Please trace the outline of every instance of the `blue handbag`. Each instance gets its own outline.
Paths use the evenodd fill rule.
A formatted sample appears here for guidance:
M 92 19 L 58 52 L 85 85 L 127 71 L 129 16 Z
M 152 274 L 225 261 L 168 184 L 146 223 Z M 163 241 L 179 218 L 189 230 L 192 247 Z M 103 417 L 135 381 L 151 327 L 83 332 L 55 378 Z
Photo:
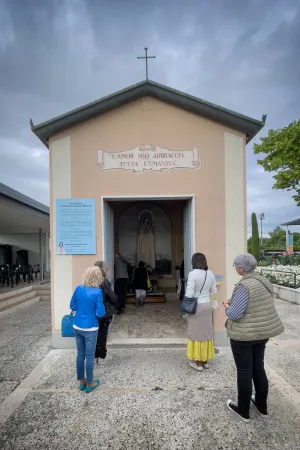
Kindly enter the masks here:
M 72 310 L 71 313 L 72 314 L 66 315 L 62 318 L 61 329 L 62 337 L 72 337 L 76 336 L 74 334 L 73 324 L 74 320 L 74 313 Z

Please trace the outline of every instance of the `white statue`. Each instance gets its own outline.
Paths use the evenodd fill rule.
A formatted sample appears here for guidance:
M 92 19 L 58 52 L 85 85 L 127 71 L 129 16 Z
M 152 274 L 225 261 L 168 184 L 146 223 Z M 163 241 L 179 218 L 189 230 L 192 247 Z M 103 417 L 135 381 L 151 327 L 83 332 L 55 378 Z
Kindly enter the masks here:
M 149 265 L 153 268 L 155 268 L 155 250 L 154 237 L 154 233 L 150 217 L 147 215 L 145 215 L 142 220 L 139 229 L 137 251 L 137 263 L 141 261 Z

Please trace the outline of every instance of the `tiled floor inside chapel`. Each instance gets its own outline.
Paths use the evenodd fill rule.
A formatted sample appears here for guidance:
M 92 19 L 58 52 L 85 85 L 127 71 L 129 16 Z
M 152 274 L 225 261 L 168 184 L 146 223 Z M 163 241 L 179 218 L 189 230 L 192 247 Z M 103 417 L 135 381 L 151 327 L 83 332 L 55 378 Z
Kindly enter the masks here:
M 155 338 L 159 339 L 166 338 L 185 338 L 186 334 L 186 322 L 182 314 L 179 310 L 179 304 L 175 294 L 167 293 L 165 303 L 147 303 L 142 307 L 137 308 L 132 304 L 126 305 L 126 313 L 115 317 L 110 334 L 110 342 L 122 339 L 144 339 Z

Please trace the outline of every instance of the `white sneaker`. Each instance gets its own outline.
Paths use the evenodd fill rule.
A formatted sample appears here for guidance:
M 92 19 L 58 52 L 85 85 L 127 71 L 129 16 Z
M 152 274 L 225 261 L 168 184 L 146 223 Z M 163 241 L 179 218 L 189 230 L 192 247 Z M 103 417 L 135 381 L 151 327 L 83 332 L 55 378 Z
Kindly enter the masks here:
M 196 362 L 192 361 L 188 361 L 188 365 L 192 368 L 200 372 L 204 371 L 203 370 L 203 366 L 202 365 L 200 366 L 197 365 Z
M 209 369 L 210 367 L 211 366 L 207 363 L 203 363 L 202 366 L 203 364 L 204 369 Z

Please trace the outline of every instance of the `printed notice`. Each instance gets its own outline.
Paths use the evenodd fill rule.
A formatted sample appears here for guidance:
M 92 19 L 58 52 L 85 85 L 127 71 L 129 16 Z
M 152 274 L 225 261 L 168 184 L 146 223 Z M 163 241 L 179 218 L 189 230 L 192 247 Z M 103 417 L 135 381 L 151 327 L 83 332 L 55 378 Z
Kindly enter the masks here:
M 56 253 L 61 255 L 92 254 L 96 254 L 96 206 L 95 199 L 56 199 Z

